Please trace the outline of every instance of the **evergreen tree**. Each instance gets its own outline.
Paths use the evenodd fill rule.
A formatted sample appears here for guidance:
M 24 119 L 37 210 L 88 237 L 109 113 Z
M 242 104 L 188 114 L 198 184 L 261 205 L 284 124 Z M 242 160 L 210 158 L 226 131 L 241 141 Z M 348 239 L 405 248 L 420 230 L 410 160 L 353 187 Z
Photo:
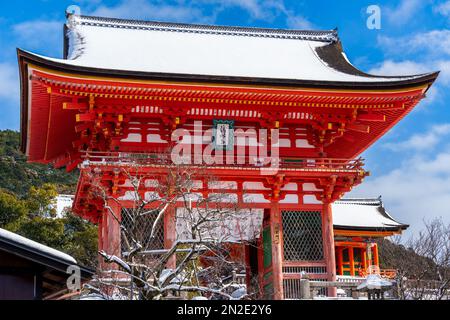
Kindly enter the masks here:
M 30 239 L 64 252 L 74 257 L 80 264 L 91 267 L 95 267 L 97 262 L 97 227 L 90 223 L 76 216 L 69 210 L 65 211 L 62 217 L 56 217 L 56 202 L 55 197 L 60 193 L 73 193 L 75 189 L 78 173 L 68 173 L 60 169 L 55 169 L 47 165 L 27 163 L 25 155 L 19 151 L 20 133 L 10 130 L 0 131 L 0 227 L 19 234 Z
M 13 231 L 17 229 L 19 225 L 24 219 L 27 213 L 27 209 L 26 205 L 23 200 L 18 199 L 15 195 L 8 191 L 0 189 L 0 228 L 4 228 L 9 229 Z

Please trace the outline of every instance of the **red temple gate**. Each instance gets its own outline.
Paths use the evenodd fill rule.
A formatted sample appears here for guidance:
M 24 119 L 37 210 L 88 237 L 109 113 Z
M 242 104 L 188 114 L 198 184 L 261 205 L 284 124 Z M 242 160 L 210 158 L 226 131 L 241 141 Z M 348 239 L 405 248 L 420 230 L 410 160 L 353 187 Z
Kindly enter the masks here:
M 126 194 L 133 191 L 122 172 L 133 164 L 133 175 L 145 175 L 149 182 L 140 191 L 144 194 L 154 192 L 154 185 L 162 182 L 167 174 L 168 165 L 160 160 L 176 146 L 192 146 L 189 167 L 205 170 L 224 185 L 210 187 L 205 177 L 197 176 L 199 194 L 229 193 L 242 208 L 261 209 L 263 218 L 259 249 L 256 255 L 261 287 L 268 298 L 292 298 L 283 294 L 284 288 L 295 286 L 302 271 L 317 279 L 336 280 L 335 240 L 332 217 L 331 204 L 362 181 L 367 174 L 358 156 L 409 112 L 422 98 L 436 77 L 437 73 L 407 77 L 382 77 L 366 75 L 349 64 L 343 54 L 340 42 L 335 31 L 305 31 L 237 28 L 170 24 L 69 16 L 68 28 L 81 35 L 84 42 L 68 39 L 67 45 L 75 53 L 62 59 L 50 59 L 19 50 L 22 86 L 22 146 L 30 161 L 48 163 L 71 170 L 80 167 L 80 177 L 73 209 L 77 214 L 99 225 L 99 247 L 111 254 L 121 255 L 119 222 L 123 219 L 121 208 L 132 205 Z M 200 36 L 207 35 L 218 41 L 210 56 L 222 54 L 220 46 L 230 46 L 232 41 L 245 39 L 267 50 L 248 51 L 250 55 L 263 56 L 275 48 L 284 48 L 289 53 L 293 41 L 306 50 L 303 58 L 317 65 L 318 70 L 309 70 L 307 66 L 296 66 L 299 74 L 293 78 L 281 60 L 274 61 L 274 76 L 246 69 L 253 60 L 244 56 L 229 58 L 236 67 L 236 76 L 221 70 L 195 74 L 173 71 L 159 72 L 159 66 L 146 66 L 147 60 L 135 71 L 134 60 L 141 61 L 132 48 L 126 57 L 115 56 L 117 68 L 109 66 L 108 60 L 94 55 L 100 52 L 106 56 L 122 49 L 116 46 L 117 38 L 104 48 L 93 37 L 103 31 L 114 36 L 116 28 L 129 35 L 116 34 L 125 42 L 136 41 L 137 30 L 146 30 L 145 39 L 137 39 L 164 49 L 167 43 L 152 37 L 162 33 L 180 45 L 189 39 L 185 32 L 192 32 L 197 45 L 203 43 Z M 241 146 L 236 132 L 247 132 L 246 140 L 259 139 L 253 132 L 263 132 L 270 146 L 276 144 L 276 152 L 269 150 L 263 155 L 249 153 L 255 145 Z M 177 236 L 174 216 L 178 206 L 174 205 L 165 215 L 163 247 L 169 248 Z M 205 154 L 216 155 L 220 151 L 231 159 L 230 163 L 196 163 L 196 156 Z M 100 183 L 116 201 L 109 201 L 107 211 L 103 201 L 94 195 L 93 188 Z M 192 60 L 186 60 L 186 67 L 202 69 L 210 64 L 208 60 L 197 61 L 193 54 Z M 338 253 L 339 273 L 345 268 L 340 248 Z M 289 62 L 293 65 L 300 63 L 294 54 Z M 315 47 L 316 55 L 312 54 L 310 46 Z M 249 71 L 242 76 L 238 70 Z M 202 130 L 195 129 L 200 121 Z M 167 59 L 176 53 L 169 51 Z M 280 77 L 278 70 L 287 73 Z

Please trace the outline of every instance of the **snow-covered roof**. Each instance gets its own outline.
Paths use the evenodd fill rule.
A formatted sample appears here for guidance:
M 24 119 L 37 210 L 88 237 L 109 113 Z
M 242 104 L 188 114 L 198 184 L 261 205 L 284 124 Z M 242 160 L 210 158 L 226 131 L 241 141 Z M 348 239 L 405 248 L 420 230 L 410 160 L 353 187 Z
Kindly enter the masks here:
M 55 260 L 62 261 L 71 265 L 77 264 L 77 261 L 71 256 L 62 252 L 42 244 L 1 228 L 0 229 L 0 244 L 4 243 L 26 251 L 32 252 L 39 255 L 54 259 Z M 16 251 L 13 253 L 17 253 Z
M 42 59 L 67 66 L 100 70 L 111 70 L 142 73 L 163 74 L 201 75 L 212 77 L 242 77 L 254 79 L 285 79 L 294 80 L 362 83 L 379 82 L 396 82 L 418 79 L 432 74 L 414 76 L 384 77 L 368 75 L 356 69 L 348 60 L 342 49 L 336 30 L 316 31 L 252 28 L 182 24 L 69 15 L 66 25 L 65 40 L 65 59 L 57 59 L 34 55 Z
M 391 281 L 384 279 L 379 275 L 377 274 L 369 274 L 365 280 L 362 283 L 358 285 L 357 290 L 363 291 L 374 290 L 381 290 L 385 291 L 390 289 L 394 285 Z
M 397 221 L 386 211 L 380 198 L 374 199 L 343 199 L 332 204 L 333 223 L 335 229 L 371 230 L 387 231 L 390 230 L 402 230 L 407 228 L 408 226 Z

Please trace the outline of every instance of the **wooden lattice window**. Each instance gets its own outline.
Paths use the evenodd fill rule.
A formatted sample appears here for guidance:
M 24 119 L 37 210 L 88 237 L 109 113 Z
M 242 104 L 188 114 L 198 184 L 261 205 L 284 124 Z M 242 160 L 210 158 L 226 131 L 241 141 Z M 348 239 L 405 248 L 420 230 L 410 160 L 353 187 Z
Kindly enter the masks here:
M 155 236 L 152 240 L 151 235 L 151 231 L 158 214 L 156 211 L 143 215 L 131 209 L 122 209 L 122 226 L 128 231 L 126 232 L 142 245 L 144 251 L 153 250 L 159 250 L 164 248 L 164 229 L 163 220 L 159 221 L 156 229 Z M 122 235 L 121 240 L 122 252 L 126 251 L 127 245 L 126 247 L 124 238 Z
M 317 211 L 283 211 L 282 214 L 284 261 L 319 261 L 323 260 L 322 221 L 321 212 Z

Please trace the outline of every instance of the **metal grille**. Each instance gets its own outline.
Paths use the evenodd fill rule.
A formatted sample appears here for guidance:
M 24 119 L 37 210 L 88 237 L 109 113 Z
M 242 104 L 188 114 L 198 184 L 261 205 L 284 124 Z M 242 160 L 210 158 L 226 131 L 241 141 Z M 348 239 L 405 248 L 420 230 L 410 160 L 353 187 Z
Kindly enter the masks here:
M 284 257 L 285 261 L 318 261 L 323 260 L 322 224 L 321 213 L 316 211 L 283 211 L 282 214 L 283 236 L 283 241 Z
M 291 299 L 300 299 L 300 279 L 283 279 L 283 291 L 284 299 L 288 300 Z
M 283 279 L 283 293 L 284 299 L 288 300 L 295 299 L 300 299 L 300 279 Z M 315 288 L 313 294 L 315 296 L 326 296 L 327 294 L 327 289 L 325 288 Z M 326 279 L 314 279 L 314 281 L 326 281 Z
M 153 250 L 159 250 L 164 248 L 164 231 L 163 218 L 159 221 L 155 231 L 155 236 L 152 240 L 151 235 L 152 227 L 156 220 L 158 214 L 157 212 L 153 212 L 143 215 L 141 213 L 131 209 L 122 209 L 122 227 L 126 229 L 129 236 L 133 238 L 142 245 L 144 251 Z M 128 249 L 126 245 L 125 240 L 122 235 L 121 242 L 122 252 L 124 252 Z

